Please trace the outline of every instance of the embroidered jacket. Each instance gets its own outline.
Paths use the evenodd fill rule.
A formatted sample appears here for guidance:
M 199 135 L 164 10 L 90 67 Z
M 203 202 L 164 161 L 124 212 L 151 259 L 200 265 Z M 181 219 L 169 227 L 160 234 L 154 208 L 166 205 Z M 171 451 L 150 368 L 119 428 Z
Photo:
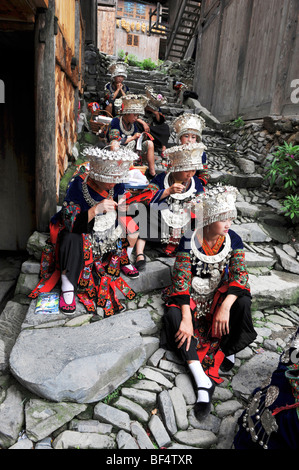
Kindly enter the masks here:
M 108 127 L 107 136 L 108 143 L 114 140 L 116 140 L 120 141 L 122 145 L 124 145 L 127 138 L 127 135 L 122 132 L 120 125 L 120 117 L 117 117 L 113 118 Z M 131 136 L 139 132 L 138 128 L 136 123 L 133 123 L 133 132 L 129 135 Z
M 110 104 L 109 103 L 114 101 L 113 98 L 113 96 L 116 90 L 113 85 L 114 84 L 110 82 L 106 84 L 104 88 L 104 100 L 106 105 Z M 123 84 L 123 90 L 126 94 L 129 92 L 129 88 L 124 82 Z M 120 92 L 119 92 L 115 99 L 119 98 L 122 96 Z
M 190 304 L 191 290 L 191 283 L 196 271 L 196 266 L 191 263 L 191 248 L 190 239 L 183 237 L 180 243 L 177 254 L 172 277 L 172 283 L 169 301 L 178 305 Z M 245 254 L 242 239 L 233 230 L 229 230 L 228 234 L 231 241 L 231 255 L 229 261 L 221 274 L 221 284 L 228 283 L 228 289 L 227 294 L 233 294 L 237 296 L 250 295 L 250 289 L 248 281 L 248 274 L 245 261 Z M 223 250 L 225 237 L 220 237 L 212 250 L 206 243 L 201 244 L 204 246 L 198 246 L 199 251 L 207 255 L 215 255 Z

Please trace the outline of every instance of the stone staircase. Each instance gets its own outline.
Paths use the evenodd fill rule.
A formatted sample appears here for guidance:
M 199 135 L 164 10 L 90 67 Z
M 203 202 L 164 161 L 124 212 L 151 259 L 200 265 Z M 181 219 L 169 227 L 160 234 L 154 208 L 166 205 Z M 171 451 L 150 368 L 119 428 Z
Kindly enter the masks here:
M 17 442 L 20 431 L 25 433 L 29 446 L 36 448 L 49 438 L 55 448 L 81 447 L 107 448 L 154 449 L 153 440 L 158 447 L 177 448 L 229 448 L 227 433 L 231 437 L 237 413 L 242 407 L 242 401 L 259 383 L 258 366 L 263 366 L 263 378 L 274 369 L 278 356 L 275 348 L 284 345 L 287 337 L 299 323 L 299 279 L 298 262 L 290 244 L 292 232 L 283 226 L 284 220 L 260 173 L 255 170 L 249 174 L 241 169 L 233 139 L 223 129 L 208 127 L 204 130 L 203 140 L 206 145 L 212 185 L 219 182 L 237 185 L 240 193 L 237 204 L 238 217 L 232 228 L 243 237 L 253 299 L 253 313 L 259 335 L 256 345 L 239 355 L 239 364 L 248 360 L 248 368 L 240 367 L 240 381 L 237 374 L 233 377 L 234 393 L 218 386 L 215 397 L 222 402 L 215 414 L 201 427 L 189 411 L 192 404 L 192 386 L 186 370 L 169 354 L 159 348 L 159 333 L 163 311 L 161 289 L 170 284 L 171 274 L 174 259 L 162 257 L 150 247 L 146 247 L 147 266 L 138 278 L 128 281 L 138 295 L 134 301 L 126 302 L 127 311 L 103 321 L 94 322 L 80 302 L 73 317 L 62 315 L 35 315 L 35 302 L 27 297 L 38 281 L 41 251 L 47 238 L 47 234 L 34 233 L 28 242 L 29 259 L 22 263 L 13 298 L 6 305 L 0 317 L 0 372 L 0 385 L 5 390 L 3 402 L 17 404 L 12 408 L 13 418 L 0 407 L 0 423 L 15 423 L 6 434 L 0 424 L 0 447 L 7 448 Z M 149 81 L 170 99 L 164 112 L 170 125 L 174 117 L 182 111 L 196 112 L 196 107 L 177 107 L 167 79 L 163 74 L 130 69 L 129 85 L 132 92 L 141 92 Z M 117 401 L 105 403 L 105 399 L 133 378 L 132 384 L 124 387 Z M 31 398 L 26 405 L 26 429 L 19 417 L 23 412 L 23 398 L 30 390 Z M 98 82 L 99 87 L 110 79 L 103 75 Z M 62 404 L 66 408 L 64 418 L 58 418 Z M 106 431 L 90 431 L 95 426 L 107 427 Z M 91 415 L 87 413 L 87 404 L 95 405 Z M 68 430 L 61 431 L 61 425 L 68 422 Z M 267 348 L 266 354 L 261 354 L 261 347 Z M 175 142 L 173 132 L 170 144 Z M 255 373 L 248 376 L 252 367 Z M 178 410 L 183 410 L 183 419 Z M 229 424 L 229 433 L 224 431 Z M 253 351 L 259 351 L 259 358 Z M 144 429 L 150 429 L 149 436 Z

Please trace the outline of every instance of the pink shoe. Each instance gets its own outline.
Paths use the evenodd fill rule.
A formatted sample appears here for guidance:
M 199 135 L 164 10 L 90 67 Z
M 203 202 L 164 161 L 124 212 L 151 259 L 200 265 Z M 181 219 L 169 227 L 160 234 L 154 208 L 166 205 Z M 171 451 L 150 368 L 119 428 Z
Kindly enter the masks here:
M 67 315 L 71 315 L 75 312 L 76 308 L 76 303 L 75 296 L 74 294 L 73 296 L 73 300 L 71 304 L 66 304 L 64 299 L 63 294 L 67 293 L 68 292 L 73 292 L 73 295 L 74 293 L 74 291 L 61 291 L 59 302 L 59 307 L 62 312 Z
M 122 266 L 121 268 L 122 272 L 127 276 L 131 278 L 135 278 L 139 277 L 139 272 L 133 265 L 129 264 L 125 266 Z

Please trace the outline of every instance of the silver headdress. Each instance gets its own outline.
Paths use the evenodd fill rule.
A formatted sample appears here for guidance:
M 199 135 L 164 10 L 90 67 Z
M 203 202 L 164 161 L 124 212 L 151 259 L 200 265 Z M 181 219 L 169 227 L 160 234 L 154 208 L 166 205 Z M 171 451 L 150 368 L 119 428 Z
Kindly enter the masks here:
M 144 95 L 140 95 L 128 94 L 120 98 L 121 102 L 121 107 L 120 114 L 144 114 L 144 110 L 148 102 L 148 100 Z
M 97 181 L 108 183 L 122 183 L 127 182 L 129 175 L 129 170 L 134 160 L 138 158 L 135 153 L 125 148 L 121 148 L 115 151 L 111 151 L 106 149 L 94 148 L 90 147 L 83 152 L 90 160 L 90 170 L 89 174 L 91 178 Z
M 190 133 L 191 132 L 198 136 L 201 141 L 202 137 L 202 132 L 205 127 L 205 120 L 200 116 L 196 114 L 186 113 L 178 117 L 173 121 L 172 125 L 177 135 L 177 140 L 179 141 L 181 136 L 186 133 Z
M 202 156 L 206 148 L 203 143 L 194 143 L 190 144 L 186 144 L 178 146 L 175 146 L 166 150 L 164 153 L 168 160 L 168 172 L 178 172 L 183 171 L 198 170 L 203 169 Z
M 158 93 L 159 94 L 155 93 L 153 88 L 149 86 L 145 86 L 146 94 L 147 99 L 148 97 L 148 106 L 149 106 L 156 111 L 158 111 L 159 108 L 167 103 L 167 98 Z
M 109 66 L 108 70 L 111 74 L 111 77 L 112 79 L 117 76 L 122 76 L 126 78 L 128 73 L 127 70 L 128 67 L 126 63 L 122 62 L 114 62 Z
M 235 204 L 238 192 L 237 187 L 217 185 L 215 187 L 211 187 L 201 194 L 197 196 L 195 206 L 198 205 L 202 212 L 202 220 L 198 221 L 198 227 L 204 227 L 218 221 L 224 221 L 228 219 L 235 219 L 237 216 L 237 210 Z

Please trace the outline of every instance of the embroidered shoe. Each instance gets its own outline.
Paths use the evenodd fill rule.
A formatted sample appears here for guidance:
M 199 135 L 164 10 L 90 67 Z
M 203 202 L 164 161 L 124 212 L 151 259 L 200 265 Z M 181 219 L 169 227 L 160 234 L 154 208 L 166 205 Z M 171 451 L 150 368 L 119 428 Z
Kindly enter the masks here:
M 139 276 L 139 272 L 133 265 L 129 264 L 128 265 L 122 266 L 121 269 L 123 273 L 127 276 L 131 278 L 138 278 Z
M 61 291 L 59 302 L 59 308 L 63 313 L 67 315 L 71 315 L 75 312 L 76 308 L 76 302 L 75 298 L 74 291 Z M 67 304 L 64 299 L 63 294 L 68 293 L 70 292 L 73 292 L 73 300 L 71 304 Z

